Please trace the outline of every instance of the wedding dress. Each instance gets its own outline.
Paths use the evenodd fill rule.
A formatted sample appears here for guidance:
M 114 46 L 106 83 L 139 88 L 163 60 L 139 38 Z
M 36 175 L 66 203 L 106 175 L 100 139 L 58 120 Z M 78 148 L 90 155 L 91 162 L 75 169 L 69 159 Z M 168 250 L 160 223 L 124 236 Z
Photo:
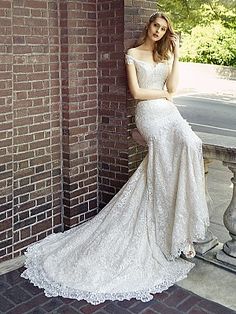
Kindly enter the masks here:
M 154 294 L 167 289 L 176 282 L 186 277 L 195 264 L 180 257 L 189 242 L 192 243 L 204 238 L 209 222 L 208 210 L 205 196 L 204 167 L 202 153 L 202 141 L 192 130 L 186 120 L 182 118 L 174 103 L 164 99 L 151 100 L 139 101 L 136 108 L 135 117 L 137 127 L 148 144 L 148 153 L 137 169 L 127 182 L 106 206 L 92 219 L 63 233 L 52 234 L 40 241 L 29 246 L 26 252 L 25 271 L 20 275 L 28 279 L 35 285 L 44 289 L 46 296 L 61 296 L 79 300 L 83 299 L 93 304 L 97 304 L 109 300 L 121 300 L 135 298 L 144 302 L 151 300 Z M 163 89 L 167 77 L 168 69 L 168 63 L 151 64 L 138 60 L 126 54 L 126 63 L 134 63 L 140 88 Z

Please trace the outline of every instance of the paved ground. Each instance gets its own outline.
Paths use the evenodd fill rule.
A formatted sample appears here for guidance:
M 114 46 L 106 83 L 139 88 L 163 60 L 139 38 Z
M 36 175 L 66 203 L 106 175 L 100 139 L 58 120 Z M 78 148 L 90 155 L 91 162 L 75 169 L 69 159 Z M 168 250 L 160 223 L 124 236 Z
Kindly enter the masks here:
M 175 285 L 169 288 L 168 290 L 154 296 L 154 299 L 146 303 L 140 302 L 133 299 L 129 301 L 115 302 L 106 301 L 106 302 L 96 306 L 91 305 L 84 301 L 79 301 L 68 299 L 64 299 L 60 297 L 52 298 L 45 297 L 43 291 L 35 287 L 26 280 L 20 277 L 20 273 L 23 271 L 23 267 L 19 269 L 0 276 L 0 313 L 15 314 L 35 314 L 50 313 L 55 314 L 59 313 L 68 314 L 77 314 L 75 313 L 88 314 L 92 313 L 99 314 L 130 314 L 134 313 L 151 314 L 159 313 L 164 314 L 178 314 L 182 313 L 195 314 L 235 314 L 236 312 L 214 302 L 209 301 Z

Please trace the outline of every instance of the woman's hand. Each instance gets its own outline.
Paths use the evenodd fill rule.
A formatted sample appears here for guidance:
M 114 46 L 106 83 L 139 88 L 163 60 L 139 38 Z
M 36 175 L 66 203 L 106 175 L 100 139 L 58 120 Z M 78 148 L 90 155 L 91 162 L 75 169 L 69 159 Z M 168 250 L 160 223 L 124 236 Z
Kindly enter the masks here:
M 173 93 L 169 93 L 168 91 L 165 91 L 165 98 L 169 101 L 173 102 Z
M 168 100 L 172 101 L 173 92 L 174 93 L 176 92 L 179 79 L 179 38 L 176 36 L 175 35 L 173 39 L 172 37 L 173 56 L 173 60 L 172 65 L 170 68 L 168 76 L 166 82 L 166 87 L 168 92 L 170 93 Z
M 173 53 L 175 58 L 179 58 L 179 37 L 178 37 L 173 41 L 174 45 L 174 49 Z

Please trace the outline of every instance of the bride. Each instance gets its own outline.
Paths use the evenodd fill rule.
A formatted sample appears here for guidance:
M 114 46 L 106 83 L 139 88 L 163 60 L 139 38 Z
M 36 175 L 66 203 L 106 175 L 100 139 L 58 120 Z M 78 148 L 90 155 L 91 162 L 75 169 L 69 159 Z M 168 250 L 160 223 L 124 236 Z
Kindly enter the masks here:
M 172 100 L 172 94 L 176 88 L 178 71 L 178 42 L 168 18 L 163 13 L 154 13 L 150 18 L 136 47 L 128 50 L 125 56 L 129 89 L 134 98 L 138 100 L 135 113 L 135 118 L 139 140 L 148 144 L 148 153 L 137 169 L 127 182 L 106 206 L 92 219 L 63 233 L 53 234 L 40 241 L 29 246 L 26 253 L 25 270 L 21 276 L 28 279 L 35 285 L 43 289 L 47 297 L 60 296 L 82 300 L 95 304 L 110 300 L 121 300 L 135 298 L 144 302 L 151 300 L 154 294 L 161 292 L 185 277 L 194 265 L 188 258 L 192 258 L 195 254 L 193 243 L 204 238 L 209 221 L 204 184 L 204 169 L 202 151 L 202 142 L 179 112 Z M 187 257 L 182 259 L 181 252 Z M 172 63 L 168 59 L 172 55 Z

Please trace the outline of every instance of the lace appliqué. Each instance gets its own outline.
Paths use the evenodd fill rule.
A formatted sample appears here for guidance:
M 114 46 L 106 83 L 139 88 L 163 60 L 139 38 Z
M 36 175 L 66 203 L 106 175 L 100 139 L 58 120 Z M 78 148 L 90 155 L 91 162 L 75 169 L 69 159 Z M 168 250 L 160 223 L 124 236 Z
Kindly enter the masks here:
M 26 253 L 26 269 L 21 276 L 28 279 L 35 285 L 44 289 L 46 296 L 61 296 L 79 300 L 83 299 L 93 304 L 98 304 L 107 300 L 122 300 L 134 298 L 146 302 L 153 298 L 152 294 L 162 292 L 178 281 L 186 277 L 194 264 L 184 260 L 179 256 L 189 242 L 193 242 L 204 238 L 209 222 L 208 210 L 206 201 L 204 183 L 204 169 L 201 140 L 194 132 L 173 103 L 164 99 L 139 101 L 135 110 L 135 119 L 137 127 L 148 144 L 148 153 L 137 169 L 127 182 L 105 207 L 92 219 L 66 232 L 52 235 L 30 246 Z M 139 61 L 127 55 L 126 64 L 134 63 L 140 87 L 162 89 L 167 76 L 167 64 L 158 64 L 154 65 Z

